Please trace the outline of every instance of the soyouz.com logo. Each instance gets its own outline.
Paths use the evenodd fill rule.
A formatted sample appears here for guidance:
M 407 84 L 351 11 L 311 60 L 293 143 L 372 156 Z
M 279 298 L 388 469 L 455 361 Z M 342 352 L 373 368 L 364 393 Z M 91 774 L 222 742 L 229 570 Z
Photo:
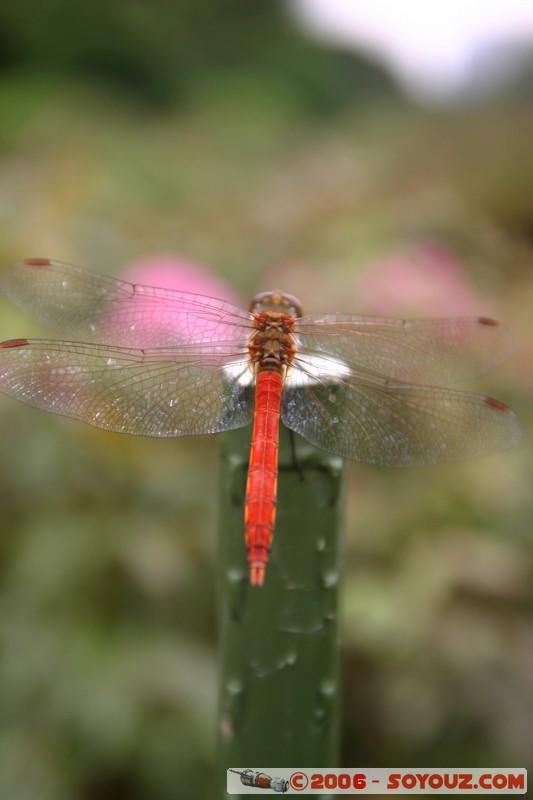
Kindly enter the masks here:
M 527 770 L 520 768 L 483 769 L 458 768 L 454 769 L 367 769 L 357 768 L 351 769 L 231 768 L 227 774 L 227 794 L 263 794 L 267 793 L 294 794 L 341 794 L 351 795 L 359 793 L 372 794 L 473 794 L 483 795 L 512 794 L 525 794 L 527 790 Z

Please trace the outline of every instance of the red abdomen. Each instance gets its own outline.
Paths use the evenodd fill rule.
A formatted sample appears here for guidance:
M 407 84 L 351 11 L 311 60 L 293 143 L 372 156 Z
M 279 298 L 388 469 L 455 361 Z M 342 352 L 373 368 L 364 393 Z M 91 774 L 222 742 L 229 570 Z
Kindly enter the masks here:
M 245 511 L 245 534 L 250 572 L 250 580 L 253 585 L 262 585 L 272 541 L 276 512 L 280 412 L 283 383 L 280 372 L 269 370 L 259 370 L 257 375 L 253 432 L 246 490 Z

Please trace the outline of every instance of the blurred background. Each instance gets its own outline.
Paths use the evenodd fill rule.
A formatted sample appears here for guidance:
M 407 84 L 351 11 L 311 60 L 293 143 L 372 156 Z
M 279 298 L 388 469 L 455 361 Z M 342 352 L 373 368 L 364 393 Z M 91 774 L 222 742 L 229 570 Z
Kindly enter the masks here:
M 0 2 L 0 264 L 36 255 L 63 260 L 111 275 L 126 275 L 132 262 L 150 268 L 160 256 L 190 271 L 199 264 L 245 303 L 257 291 L 279 287 L 298 296 L 307 312 L 338 311 L 408 316 L 487 315 L 506 323 L 517 339 L 516 356 L 476 386 L 511 405 L 526 425 L 525 442 L 516 450 L 475 463 L 399 471 L 350 464 L 343 589 L 343 766 L 533 766 L 533 572 L 531 475 L 533 244 L 533 10 L 527 2 L 401 3 L 328 0 L 190 2 L 165 0 Z M 152 800 L 207 797 L 212 789 L 216 669 L 214 568 L 217 494 L 217 437 L 159 441 L 110 435 L 0 398 L 0 796 L 14 800 Z M 0 339 L 46 334 L 2 297 L 0 308 Z

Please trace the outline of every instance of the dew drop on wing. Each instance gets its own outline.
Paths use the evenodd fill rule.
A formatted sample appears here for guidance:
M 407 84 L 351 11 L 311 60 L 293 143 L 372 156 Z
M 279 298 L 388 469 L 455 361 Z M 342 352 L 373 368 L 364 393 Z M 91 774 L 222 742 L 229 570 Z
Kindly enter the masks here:
M 231 423 L 235 416 L 239 417 L 241 412 L 251 407 L 253 400 L 254 386 L 251 384 L 241 386 L 239 392 L 225 410 L 221 418 L 221 423 L 222 429 L 231 428 L 235 427 Z

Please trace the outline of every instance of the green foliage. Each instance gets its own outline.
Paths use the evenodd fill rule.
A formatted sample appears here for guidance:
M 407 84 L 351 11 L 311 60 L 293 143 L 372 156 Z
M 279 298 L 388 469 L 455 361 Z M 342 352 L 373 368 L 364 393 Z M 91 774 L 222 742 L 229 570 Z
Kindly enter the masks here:
M 279 1 L 250 3 L 246 0 L 226 0 L 222 2 L 181 2 L 134 0 L 110 3 L 103 0 L 87 3 L 68 0 L 53 0 L 44 6 L 37 0 L 27 0 L 23 4 L 7 3 L 0 4 L 0 29 L 3 34 L 3 69 L 32 71 L 69 79 L 81 78 L 104 87 L 112 87 L 161 108 L 189 101 L 200 87 L 208 85 L 224 87 L 229 79 L 245 71 L 254 78 L 257 92 L 270 91 L 274 85 L 291 94 L 293 102 L 304 111 L 329 112 L 347 103 L 377 94 L 391 95 L 391 84 L 383 72 L 352 56 L 327 52 L 307 41 L 288 25 L 286 12 Z

